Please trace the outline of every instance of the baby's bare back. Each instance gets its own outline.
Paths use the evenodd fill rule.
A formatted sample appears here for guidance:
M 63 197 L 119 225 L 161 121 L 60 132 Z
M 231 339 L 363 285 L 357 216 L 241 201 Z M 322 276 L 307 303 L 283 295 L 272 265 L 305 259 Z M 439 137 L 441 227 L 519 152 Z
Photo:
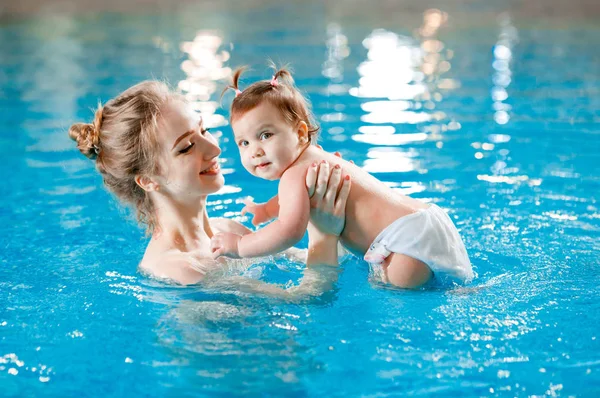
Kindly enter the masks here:
M 300 157 L 294 167 L 307 167 L 314 162 L 325 160 L 332 166 L 338 164 L 342 167 L 344 175 L 350 175 L 352 184 L 346 208 L 346 219 L 345 226 L 340 239 L 344 245 L 359 255 L 363 255 L 380 232 L 395 220 L 416 211 L 421 208 L 427 208 L 427 204 L 396 192 L 359 167 L 330 153 L 324 151 L 314 146 L 310 146 Z

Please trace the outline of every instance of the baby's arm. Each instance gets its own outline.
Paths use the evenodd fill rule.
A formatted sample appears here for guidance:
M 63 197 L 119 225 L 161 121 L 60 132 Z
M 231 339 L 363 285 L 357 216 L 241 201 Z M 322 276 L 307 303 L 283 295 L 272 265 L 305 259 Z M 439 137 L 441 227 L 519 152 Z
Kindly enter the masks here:
M 279 199 L 278 195 L 275 195 L 265 203 L 265 209 L 268 216 L 271 219 L 278 217 L 279 211 Z
M 301 240 L 307 228 L 310 212 L 310 203 L 305 184 L 305 168 L 295 167 L 286 171 L 281 178 L 278 189 L 279 205 L 279 216 L 277 220 L 256 232 L 241 237 L 231 234 L 216 234 L 211 243 L 214 257 L 225 255 L 231 257 L 255 257 L 274 254 L 292 246 Z
M 245 206 L 242 210 L 241 214 L 244 215 L 247 213 L 253 214 L 252 224 L 255 226 L 271 220 L 277 217 L 279 212 L 278 195 L 276 195 L 265 203 L 261 203 L 257 204 L 250 200 L 245 201 Z
M 305 170 L 298 168 L 292 168 L 284 173 L 280 181 L 278 190 L 279 206 L 279 214 L 277 220 L 258 231 L 244 236 L 238 243 L 238 254 L 242 257 L 253 257 L 274 254 L 292 246 L 301 240 L 307 228 L 310 212 L 310 203 L 304 181 L 305 175 Z

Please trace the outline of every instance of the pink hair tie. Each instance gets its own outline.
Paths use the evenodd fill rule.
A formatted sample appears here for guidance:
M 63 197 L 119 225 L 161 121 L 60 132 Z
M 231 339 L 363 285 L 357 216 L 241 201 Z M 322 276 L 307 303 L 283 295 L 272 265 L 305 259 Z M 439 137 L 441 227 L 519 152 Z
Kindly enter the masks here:
M 272 86 L 277 87 L 279 84 L 275 75 L 274 75 L 271 80 L 270 83 Z
M 235 89 L 236 97 L 240 95 L 242 92 L 241 90 L 237 89 Z

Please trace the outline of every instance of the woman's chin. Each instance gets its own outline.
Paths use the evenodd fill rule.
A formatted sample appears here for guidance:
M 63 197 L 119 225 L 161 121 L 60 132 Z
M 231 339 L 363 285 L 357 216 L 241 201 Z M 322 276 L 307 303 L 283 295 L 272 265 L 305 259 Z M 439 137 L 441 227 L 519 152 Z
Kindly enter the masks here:
M 210 178 L 206 178 L 205 176 L 200 176 L 205 177 L 200 180 L 199 192 L 200 190 L 202 195 L 208 195 L 216 193 L 224 187 L 225 183 L 224 176 L 219 173 L 218 175 L 210 176 Z
M 220 176 L 216 176 L 212 184 L 211 183 L 211 187 L 214 187 L 214 192 L 212 193 L 215 193 L 222 189 L 224 187 L 225 183 L 224 176 L 221 174 L 218 175 Z

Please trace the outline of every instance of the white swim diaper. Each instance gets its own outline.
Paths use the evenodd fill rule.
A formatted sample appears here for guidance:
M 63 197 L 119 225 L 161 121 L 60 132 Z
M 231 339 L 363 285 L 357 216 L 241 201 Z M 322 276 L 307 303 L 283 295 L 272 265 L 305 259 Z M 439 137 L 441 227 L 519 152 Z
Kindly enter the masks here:
M 419 210 L 396 220 L 382 231 L 376 238 L 363 258 L 371 264 L 381 264 L 392 253 L 404 254 L 426 263 L 435 274 L 443 274 L 466 281 L 473 279 L 473 271 L 463 242 L 454 224 L 446 212 L 436 205 L 432 204 L 428 208 Z

